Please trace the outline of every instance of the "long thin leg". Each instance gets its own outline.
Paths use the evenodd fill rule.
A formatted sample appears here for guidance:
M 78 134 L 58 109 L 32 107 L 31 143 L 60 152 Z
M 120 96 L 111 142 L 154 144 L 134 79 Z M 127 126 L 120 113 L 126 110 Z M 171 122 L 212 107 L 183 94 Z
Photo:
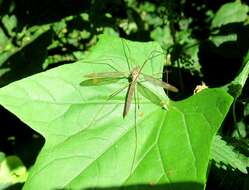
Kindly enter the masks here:
M 101 64 L 99 65 L 104 64 L 108 66 L 114 70 L 114 71 L 119 72 L 120 72 L 120 71 L 110 64 L 105 62 L 104 61 L 109 61 L 113 62 L 113 60 L 111 59 L 104 59 L 100 61 L 102 61 L 104 62 L 98 62 L 90 61 L 86 59 L 84 61 L 84 59 L 81 61 L 87 64 Z
M 125 88 L 127 88 L 128 85 L 125 85 L 125 86 L 120 89 L 119 89 L 113 93 L 108 97 L 107 101 L 111 99 L 115 96 L 122 92 Z
M 83 129 L 85 130 L 91 127 L 98 119 L 97 120 L 98 114 L 100 114 L 102 112 L 105 106 L 105 104 L 103 104 L 96 113 L 93 117 L 92 121 L 90 122 L 86 128 Z M 125 86 L 121 88 L 116 91 L 115 91 L 110 95 L 109 96 L 106 100 L 106 102 L 107 102 L 112 99 L 112 98 L 120 93 L 126 88 L 127 88 L 128 85 L 125 85 Z
M 162 53 L 159 53 L 155 55 L 152 55 L 154 51 L 152 51 L 149 56 L 149 58 L 145 60 L 140 68 L 139 73 L 141 73 L 141 72 L 144 67 L 148 62 L 150 60 L 158 56 L 162 55 Z
M 140 109 L 140 105 L 139 94 L 137 90 L 137 84 L 136 86 L 135 93 L 136 101 L 134 102 L 137 102 L 137 109 L 139 110 Z
M 135 163 L 137 152 L 138 145 L 138 141 L 137 126 L 137 104 L 136 95 L 137 93 L 135 89 L 134 94 L 135 92 L 134 99 L 135 103 L 134 116 L 134 133 L 135 141 L 134 154 L 133 156 L 131 168 L 130 175 L 132 174 Z
M 127 88 L 128 85 L 125 85 L 125 86 L 121 88 L 116 91 L 114 91 L 111 95 L 110 94 L 106 100 L 106 102 L 107 102 L 120 93 L 126 88 Z M 105 105 L 104 105 L 102 106 L 101 107 L 98 112 L 100 113 L 100 111 L 101 113 Z M 107 117 L 105 116 L 107 115 L 103 116 L 103 117 Z M 98 120 L 100 119 L 99 117 Z
M 168 75 L 168 71 L 166 67 L 166 82 L 167 84 L 169 80 Z M 169 93 L 169 89 L 167 87 L 166 91 L 167 95 Z

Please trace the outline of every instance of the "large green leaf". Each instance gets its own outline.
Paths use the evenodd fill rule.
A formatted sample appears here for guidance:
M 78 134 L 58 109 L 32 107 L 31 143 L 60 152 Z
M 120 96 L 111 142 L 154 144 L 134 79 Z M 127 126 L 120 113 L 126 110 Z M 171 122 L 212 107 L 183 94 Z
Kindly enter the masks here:
M 157 54 L 162 51 L 157 43 L 144 43 L 125 41 L 116 37 L 102 36 L 97 45 L 92 50 L 87 59 L 77 63 L 62 66 L 24 79 L 13 83 L 0 90 L 0 104 L 15 114 L 32 128 L 45 136 L 46 142 L 36 161 L 25 184 L 24 189 L 33 189 L 42 190 L 60 188 L 82 189 L 87 188 L 107 188 L 107 189 L 124 186 L 128 188 L 135 187 L 139 189 L 152 189 L 157 187 L 161 189 L 192 189 L 203 189 L 206 181 L 206 174 L 210 153 L 210 147 L 214 136 L 225 116 L 233 99 L 222 89 L 207 89 L 183 101 L 175 102 L 168 100 L 162 89 L 151 86 L 146 83 L 142 83 L 158 94 L 162 101 L 167 101 L 167 109 L 163 109 L 139 94 L 139 110 L 135 113 L 135 106 L 134 101 L 126 118 L 121 117 L 126 94 L 125 90 L 110 99 L 111 94 L 129 83 L 125 80 L 121 80 L 114 84 L 83 87 L 79 85 L 84 75 L 93 72 L 113 71 L 112 67 L 123 72 L 128 72 L 127 59 L 133 64 L 140 65 L 153 54 L 159 56 L 154 56 L 143 69 L 144 73 L 151 75 L 162 71 L 165 56 Z M 135 137 L 135 122 L 137 129 L 137 141 Z

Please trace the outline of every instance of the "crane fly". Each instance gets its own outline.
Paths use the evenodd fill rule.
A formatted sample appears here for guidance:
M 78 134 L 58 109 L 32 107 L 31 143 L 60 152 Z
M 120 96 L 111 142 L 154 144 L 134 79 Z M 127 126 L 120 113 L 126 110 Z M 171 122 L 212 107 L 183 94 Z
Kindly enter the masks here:
M 141 73 L 142 68 L 143 68 L 146 63 L 146 60 L 141 67 L 137 66 L 131 70 L 130 74 L 127 75 L 126 73 L 115 71 L 117 72 L 107 72 L 91 73 L 84 76 L 84 77 L 88 78 L 80 83 L 81 86 L 92 86 L 105 85 L 109 84 L 114 83 L 122 79 L 128 79 L 128 90 L 127 90 L 125 102 L 123 112 L 123 118 L 125 118 L 129 112 L 133 96 L 134 96 L 135 92 L 136 86 L 139 85 L 140 92 L 143 91 L 143 95 L 153 103 L 158 104 L 160 102 L 155 102 L 155 99 L 157 99 L 157 95 L 146 87 L 140 82 L 138 80 L 140 75 L 142 74 L 144 78 L 144 81 L 147 81 L 156 86 L 158 86 L 170 91 L 174 92 L 178 92 L 178 89 L 172 85 L 162 81 L 152 76 L 145 74 Z M 153 99 L 152 97 L 154 97 L 154 101 Z

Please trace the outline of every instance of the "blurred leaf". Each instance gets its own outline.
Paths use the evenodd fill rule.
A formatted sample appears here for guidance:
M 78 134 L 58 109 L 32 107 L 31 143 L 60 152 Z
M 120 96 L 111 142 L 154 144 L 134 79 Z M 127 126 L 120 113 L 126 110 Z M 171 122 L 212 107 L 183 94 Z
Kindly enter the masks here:
M 209 38 L 216 46 L 220 46 L 222 44 L 226 42 L 236 42 L 237 40 L 237 34 L 233 33 L 233 34 L 220 35 L 216 35 L 212 36 Z
M 153 40 L 157 41 L 160 45 L 166 49 L 167 49 L 171 46 L 173 45 L 173 40 L 171 35 L 170 30 L 168 26 L 164 26 L 163 28 L 159 27 L 156 27 L 152 32 L 151 30 L 150 36 Z
M 151 3 L 147 1 L 145 2 L 144 3 L 139 5 L 139 10 L 145 12 L 149 12 L 154 13 L 156 10 L 155 4 Z
M 7 48 L 6 47 L 10 42 L 6 35 L 4 33 L 2 29 L 0 27 L 0 52 L 1 52 L 6 49 L 9 49 Z
M 17 183 L 21 183 L 25 182 L 28 174 L 26 168 L 23 164 L 21 160 L 16 156 L 8 156 L 1 162 L 0 163 L 0 189 L 2 189 L 7 188 L 7 187 Z
M 75 57 L 72 55 L 65 55 L 55 54 L 57 55 L 49 56 L 47 57 L 42 66 L 42 67 L 44 70 L 48 68 L 48 66 L 52 65 L 53 64 L 58 64 L 60 62 L 64 63 L 71 62 L 75 61 Z
M 12 56 L 13 52 L 11 51 L 16 50 L 14 48 L 10 51 L 5 51 L 0 53 L 0 67 Z
M 247 102 L 245 106 L 244 112 L 244 116 L 249 116 L 249 102 Z
M 247 134 L 246 130 L 246 126 L 245 123 L 241 121 L 240 123 L 239 121 L 235 127 L 235 129 L 232 135 L 232 137 L 234 137 L 238 139 L 242 137 L 242 138 L 246 138 Z
M 89 21 L 89 14 L 87 13 L 81 13 L 80 16 L 84 21 Z
M 5 15 L 2 17 L 2 21 L 7 30 L 9 35 L 13 36 L 15 34 L 13 30 L 17 27 L 17 19 L 15 15 L 10 15 L 12 16 L 6 15 Z
M 124 19 L 119 22 L 119 27 L 123 29 L 127 35 L 131 35 L 129 34 L 136 32 L 138 30 L 138 26 L 137 26 L 136 22 L 130 21 L 126 19 Z
M 244 5 L 237 1 L 235 2 L 227 3 L 222 6 L 218 11 L 215 16 L 211 24 L 213 28 L 215 27 L 219 27 L 223 25 L 230 24 L 230 23 L 243 22 L 246 20 L 248 11 L 249 10 L 247 5 Z
M 151 25 L 155 28 L 159 27 L 163 25 L 163 19 L 153 13 L 149 13 L 143 12 L 142 11 L 141 16 L 143 20 L 147 30 L 149 30 L 149 28 Z
M 85 74 L 95 72 L 113 71 L 106 63 L 123 72 L 128 71 L 127 60 L 131 63 L 141 66 L 149 56 L 162 51 L 157 43 L 143 43 L 127 41 L 121 41 L 118 37 L 108 36 L 102 36 L 100 40 L 89 55 L 87 60 L 73 64 L 62 66 L 13 83 L 0 90 L 0 103 L 7 109 L 17 115 L 20 119 L 45 137 L 46 142 L 25 184 L 24 189 L 38 189 L 69 188 L 77 189 L 103 187 L 137 186 L 144 184 L 150 190 L 162 184 L 162 189 L 184 189 L 199 190 L 204 188 L 211 144 L 213 138 L 228 111 L 233 99 L 223 89 L 207 89 L 183 101 L 176 102 L 168 101 L 167 110 L 161 108 L 139 95 L 140 108 L 137 113 L 136 122 L 134 121 L 134 101 L 127 117 L 123 120 L 122 113 L 126 92 L 122 92 L 110 99 L 111 94 L 124 86 L 124 81 L 104 86 L 84 87 L 79 86 Z M 162 71 L 165 56 L 161 54 L 148 61 L 142 72 L 152 75 Z M 148 86 L 152 90 L 166 99 L 163 89 L 152 86 Z M 137 128 L 137 142 L 134 133 L 135 123 Z M 193 186 L 190 182 L 198 183 L 202 186 Z
M 184 52 L 187 56 L 186 62 L 190 61 L 190 66 L 184 67 L 190 70 L 191 71 L 198 71 L 199 74 L 201 71 L 201 66 L 199 62 L 199 55 L 198 57 L 199 50 L 199 46 L 198 42 L 193 40 L 191 44 L 190 41 L 187 47 L 186 47 Z
M 2 152 L 0 152 L 0 165 L 1 163 L 4 159 L 5 158 L 5 154 Z

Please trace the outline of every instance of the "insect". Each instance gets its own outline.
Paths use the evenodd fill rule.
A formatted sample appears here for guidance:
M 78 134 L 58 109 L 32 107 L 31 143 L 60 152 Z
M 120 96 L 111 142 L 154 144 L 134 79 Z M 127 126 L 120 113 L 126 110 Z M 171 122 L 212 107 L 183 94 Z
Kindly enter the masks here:
M 153 103 L 162 105 L 161 104 L 156 94 L 142 84 L 139 80 L 140 75 L 143 75 L 143 82 L 147 81 L 156 86 L 158 86 L 170 91 L 174 92 L 178 92 L 178 89 L 172 85 L 162 81 L 152 76 L 145 74 L 141 72 L 144 66 L 147 62 L 149 60 L 146 60 L 141 67 L 137 66 L 136 66 L 132 69 L 130 73 L 118 72 L 120 71 L 112 72 L 108 72 L 90 73 L 84 76 L 84 77 L 88 78 L 80 83 L 81 86 L 93 86 L 104 85 L 117 82 L 118 81 L 122 79 L 127 79 L 129 84 L 125 86 L 125 88 L 128 86 L 123 112 L 123 118 L 125 118 L 129 112 L 132 100 L 136 91 L 136 87 L 138 84 L 139 88 L 139 91 L 148 99 Z M 129 64 L 129 61 L 126 62 Z
M 134 154 L 131 169 L 132 172 L 137 150 L 137 108 L 139 108 L 139 103 L 138 92 L 147 99 L 151 102 L 160 106 L 164 107 L 160 97 L 153 91 L 147 87 L 142 84 L 145 82 L 147 82 L 155 86 L 158 86 L 170 91 L 174 92 L 178 92 L 178 89 L 172 85 L 171 85 L 160 80 L 151 75 L 146 74 L 142 72 L 146 64 L 152 59 L 162 54 L 160 53 L 155 54 L 151 54 L 148 59 L 145 60 L 141 65 L 137 64 L 132 66 L 128 58 L 127 54 L 124 49 L 124 53 L 129 72 L 122 72 L 118 70 L 111 65 L 109 65 L 114 71 L 105 72 L 89 73 L 83 76 L 88 79 L 82 81 L 80 84 L 82 86 L 95 86 L 112 84 L 124 79 L 129 82 L 117 91 L 110 95 L 110 99 L 125 89 L 127 89 L 125 99 L 122 115 L 124 119 L 128 114 L 130 110 L 133 98 L 135 103 L 134 112 L 135 112 L 134 116 L 134 120 L 135 142 L 136 140 Z M 124 43 L 123 39 L 122 41 L 123 45 Z

